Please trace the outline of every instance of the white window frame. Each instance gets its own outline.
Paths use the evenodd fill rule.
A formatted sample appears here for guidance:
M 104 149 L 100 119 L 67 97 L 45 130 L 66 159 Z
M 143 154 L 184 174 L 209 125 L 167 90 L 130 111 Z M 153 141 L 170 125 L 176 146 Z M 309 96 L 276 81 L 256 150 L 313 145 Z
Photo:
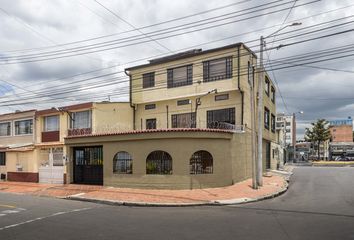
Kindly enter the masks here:
M 60 115 L 47 115 L 49 116 L 44 116 L 43 123 L 43 132 L 47 132 L 58 131 L 60 130 Z M 57 126 L 57 130 L 47 131 L 47 118 L 50 117 L 57 117 L 58 119 Z
M 0 122 L 0 124 L 9 123 L 10 123 L 10 135 L 0 135 L 0 137 L 8 137 L 12 136 L 13 132 L 12 125 L 13 125 L 12 121 L 2 121 L 4 122 Z
M 70 128 L 73 129 L 84 129 L 82 128 L 75 128 L 74 126 L 75 118 L 75 114 L 83 112 L 89 112 L 89 127 L 87 128 L 92 128 L 92 110 L 90 109 L 86 109 L 88 110 L 84 110 L 72 112 L 68 113 L 72 116 L 70 117 L 69 115 L 70 121 Z

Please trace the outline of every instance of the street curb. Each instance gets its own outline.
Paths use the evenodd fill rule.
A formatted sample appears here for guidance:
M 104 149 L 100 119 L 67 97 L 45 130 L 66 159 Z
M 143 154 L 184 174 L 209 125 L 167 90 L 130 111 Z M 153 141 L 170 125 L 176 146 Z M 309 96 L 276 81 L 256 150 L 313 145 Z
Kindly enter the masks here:
M 256 198 L 241 198 L 226 200 L 216 200 L 204 202 L 186 203 L 162 203 L 140 202 L 133 202 L 121 201 L 105 200 L 75 196 L 69 196 L 63 199 L 71 200 L 87 202 L 117 206 L 124 206 L 147 207 L 183 207 L 206 206 L 219 206 L 236 205 L 254 202 L 274 198 L 281 195 L 287 191 L 289 187 L 289 179 L 284 177 L 285 183 L 283 187 L 277 192 L 266 195 Z

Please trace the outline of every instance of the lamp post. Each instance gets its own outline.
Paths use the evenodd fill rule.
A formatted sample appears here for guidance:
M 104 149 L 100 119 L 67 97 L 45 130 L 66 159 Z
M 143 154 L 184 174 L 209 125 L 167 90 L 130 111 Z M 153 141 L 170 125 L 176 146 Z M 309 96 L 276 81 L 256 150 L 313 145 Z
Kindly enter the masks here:
M 260 53 L 259 70 L 258 89 L 258 149 L 257 154 L 258 152 L 257 169 L 257 185 L 262 187 L 263 183 L 262 175 L 263 173 L 263 165 L 262 167 L 263 161 L 262 162 L 263 157 L 262 155 L 263 147 L 262 149 L 263 135 L 263 90 L 264 72 L 263 59 L 263 55 L 265 44 L 266 43 L 264 39 L 272 36 L 284 29 L 288 27 L 301 25 L 301 23 L 292 23 L 292 24 L 284 26 L 266 37 L 261 36 L 260 39 Z
M 197 98 L 196 97 L 195 110 L 195 129 L 197 126 L 197 111 L 200 104 L 201 106 L 201 98 L 206 96 L 212 93 L 218 94 L 217 93 L 217 89 L 215 89 L 208 91 L 208 92 L 201 96 Z M 191 123 L 192 125 L 192 120 Z

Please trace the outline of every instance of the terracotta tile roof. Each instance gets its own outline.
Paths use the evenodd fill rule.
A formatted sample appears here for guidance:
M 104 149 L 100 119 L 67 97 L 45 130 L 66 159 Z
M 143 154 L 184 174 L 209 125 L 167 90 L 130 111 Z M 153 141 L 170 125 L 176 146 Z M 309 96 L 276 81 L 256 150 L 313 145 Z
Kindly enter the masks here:
M 218 129 L 198 128 L 172 128 L 168 129 L 157 129 L 137 130 L 121 132 L 103 133 L 91 134 L 81 135 L 71 136 L 67 136 L 66 139 L 77 138 L 86 137 L 105 136 L 124 135 L 136 134 L 151 133 L 171 132 L 206 132 L 225 133 L 233 133 L 233 131 L 231 130 Z

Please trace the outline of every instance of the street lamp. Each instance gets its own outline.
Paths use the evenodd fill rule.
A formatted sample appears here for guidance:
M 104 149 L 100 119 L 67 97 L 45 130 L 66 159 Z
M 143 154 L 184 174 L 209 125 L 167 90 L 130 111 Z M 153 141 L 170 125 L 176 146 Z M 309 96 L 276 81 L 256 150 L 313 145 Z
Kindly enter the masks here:
M 263 58 L 263 54 L 265 43 L 265 38 L 268 38 L 288 27 L 297 26 L 302 24 L 296 22 L 289 25 L 284 26 L 266 37 L 261 36 L 260 39 L 260 58 L 259 67 L 260 73 L 259 71 L 258 93 L 258 151 L 257 172 L 257 185 L 262 187 L 263 183 L 262 175 L 263 173 L 262 159 L 262 155 L 263 147 L 262 149 L 263 135 L 263 89 L 264 73 Z
M 218 94 L 217 89 L 214 89 L 209 91 L 208 92 L 201 96 L 197 98 L 196 97 L 195 110 L 195 127 L 197 127 L 197 111 L 200 104 L 201 106 L 201 98 L 206 96 L 212 93 Z M 192 125 L 192 120 L 191 123 Z

